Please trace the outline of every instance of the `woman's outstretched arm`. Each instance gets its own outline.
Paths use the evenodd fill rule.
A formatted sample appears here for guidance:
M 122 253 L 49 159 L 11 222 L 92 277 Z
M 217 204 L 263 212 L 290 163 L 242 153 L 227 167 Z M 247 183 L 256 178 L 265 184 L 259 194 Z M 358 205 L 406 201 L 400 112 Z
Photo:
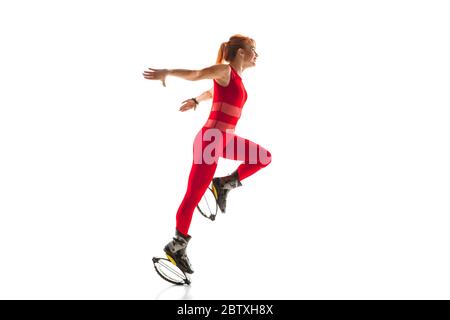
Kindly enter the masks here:
M 218 64 L 199 70 L 177 69 L 158 69 L 148 68 L 148 71 L 144 71 L 143 75 L 145 79 L 154 80 L 161 80 L 164 87 L 165 85 L 165 78 L 168 76 L 173 76 L 182 78 L 186 80 L 194 81 L 206 79 L 225 79 L 229 74 L 229 69 L 228 65 L 224 64 Z
M 179 111 L 183 112 L 193 108 L 194 108 L 195 111 L 197 105 L 193 99 L 191 98 L 181 102 L 184 104 L 180 107 Z M 209 90 L 204 92 L 200 95 L 194 98 L 198 101 L 197 102 L 205 101 L 211 99 L 213 96 L 213 88 L 212 88 Z

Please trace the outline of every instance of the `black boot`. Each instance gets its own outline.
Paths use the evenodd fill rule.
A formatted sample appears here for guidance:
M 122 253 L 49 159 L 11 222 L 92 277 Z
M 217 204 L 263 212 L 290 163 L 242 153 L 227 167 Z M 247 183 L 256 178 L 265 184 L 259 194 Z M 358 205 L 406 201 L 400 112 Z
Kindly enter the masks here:
M 213 192 L 216 198 L 219 207 L 223 214 L 226 210 L 226 201 L 229 191 L 237 187 L 242 186 L 238 174 L 237 170 L 228 176 L 213 178 L 212 184 L 213 186 Z
M 167 244 L 164 248 L 164 250 L 170 261 L 174 264 L 181 270 L 187 273 L 191 274 L 194 272 L 187 256 L 186 252 L 186 248 L 188 243 L 191 238 L 192 237 L 188 235 L 184 235 L 177 230 L 176 229 L 176 234 L 172 241 Z

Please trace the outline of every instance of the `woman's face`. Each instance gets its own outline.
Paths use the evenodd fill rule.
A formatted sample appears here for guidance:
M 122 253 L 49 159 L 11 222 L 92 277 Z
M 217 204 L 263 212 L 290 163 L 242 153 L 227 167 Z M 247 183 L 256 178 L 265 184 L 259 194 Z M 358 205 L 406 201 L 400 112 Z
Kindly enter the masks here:
M 250 60 L 254 65 L 256 64 L 256 60 L 258 56 L 257 52 L 256 51 L 256 45 L 254 42 L 251 46 L 250 44 L 250 48 L 249 48 L 251 53 Z
M 257 52 L 256 51 L 256 43 L 253 42 L 253 43 L 246 45 L 244 51 L 244 61 L 247 66 L 248 67 L 255 66 L 256 64 L 256 60 L 258 56 Z

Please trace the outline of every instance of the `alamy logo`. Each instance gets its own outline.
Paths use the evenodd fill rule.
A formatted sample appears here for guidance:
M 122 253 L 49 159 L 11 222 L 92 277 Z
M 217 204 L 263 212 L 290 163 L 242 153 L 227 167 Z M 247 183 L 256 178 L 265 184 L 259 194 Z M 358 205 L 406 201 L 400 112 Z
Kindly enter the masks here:
M 208 128 L 208 129 L 200 131 L 195 140 L 194 145 L 194 164 L 209 164 L 217 163 L 219 157 L 236 160 L 244 161 L 249 164 L 257 164 L 266 165 L 271 162 L 271 157 L 269 152 L 257 144 L 236 135 L 233 132 L 229 131 L 224 132 L 215 128 Z

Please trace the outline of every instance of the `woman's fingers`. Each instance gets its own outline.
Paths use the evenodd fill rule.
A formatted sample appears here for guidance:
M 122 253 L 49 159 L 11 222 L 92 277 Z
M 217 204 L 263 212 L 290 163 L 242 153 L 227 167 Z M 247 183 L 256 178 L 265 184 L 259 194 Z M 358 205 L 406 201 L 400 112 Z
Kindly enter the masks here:
M 150 79 L 154 78 L 154 77 L 153 73 L 147 72 L 149 71 L 144 71 L 144 72 L 143 74 L 146 79 Z
M 149 71 L 145 70 L 144 73 L 146 75 L 156 75 L 160 74 L 158 69 L 148 68 L 148 69 L 152 71 Z
M 189 110 L 193 108 L 193 105 L 188 103 L 185 103 L 185 104 L 181 106 L 179 110 L 183 112 Z M 190 100 L 186 100 L 182 103 L 189 101 Z
M 163 72 L 159 72 L 161 71 L 159 69 L 147 68 L 152 71 L 144 71 L 143 75 L 145 79 L 154 80 L 161 80 L 164 87 L 166 87 L 165 78 L 166 78 Z

